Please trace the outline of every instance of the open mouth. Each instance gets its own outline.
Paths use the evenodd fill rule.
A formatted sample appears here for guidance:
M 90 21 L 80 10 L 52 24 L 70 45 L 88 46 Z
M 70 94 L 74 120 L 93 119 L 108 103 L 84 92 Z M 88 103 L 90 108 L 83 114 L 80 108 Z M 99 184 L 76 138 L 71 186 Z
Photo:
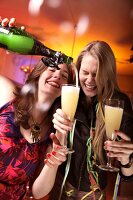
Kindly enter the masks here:
M 95 85 L 89 85 L 85 84 L 86 89 L 89 90 L 94 90 L 98 87 Z
M 51 86 L 52 86 L 56 88 L 60 88 L 60 86 L 57 82 L 51 81 L 50 81 L 45 82 L 50 85 Z

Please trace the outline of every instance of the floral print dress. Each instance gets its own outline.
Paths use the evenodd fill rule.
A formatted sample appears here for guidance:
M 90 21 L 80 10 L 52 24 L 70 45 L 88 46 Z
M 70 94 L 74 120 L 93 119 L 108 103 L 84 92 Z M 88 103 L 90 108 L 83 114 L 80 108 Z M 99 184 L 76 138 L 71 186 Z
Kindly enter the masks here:
M 0 110 L 0 200 L 17 200 L 26 199 L 26 189 L 33 177 L 36 169 L 40 162 L 43 161 L 45 152 L 48 144 L 48 139 L 42 142 L 38 143 L 31 144 L 27 142 L 25 138 L 21 135 L 19 127 L 14 122 L 14 109 L 13 102 L 11 101 L 3 106 Z

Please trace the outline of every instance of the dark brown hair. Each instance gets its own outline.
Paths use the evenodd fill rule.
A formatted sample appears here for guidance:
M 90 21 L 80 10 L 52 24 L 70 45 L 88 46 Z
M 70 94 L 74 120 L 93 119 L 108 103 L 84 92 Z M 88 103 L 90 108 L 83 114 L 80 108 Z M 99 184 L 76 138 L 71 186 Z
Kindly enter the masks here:
M 30 117 L 30 113 L 37 98 L 38 84 L 39 78 L 40 76 L 47 68 L 42 61 L 41 59 L 38 64 L 34 67 L 33 71 L 30 73 L 26 82 L 25 85 L 29 85 L 34 89 L 29 90 L 26 94 L 23 94 L 21 91 L 22 88 L 18 87 L 15 93 L 16 96 L 14 101 L 15 109 L 15 120 L 18 125 L 20 125 L 20 124 L 26 129 L 30 128 L 29 127 L 28 121 Z M 49 112 L 52 117 L 52 113 L 56 111 L 55 110 L 60 104 L 60 98 L 57 98 L 51 108 Z M 72 76 L 71 65 L 68 65 L 68 75 L 69 73 L 68 83 L 72 83 Z

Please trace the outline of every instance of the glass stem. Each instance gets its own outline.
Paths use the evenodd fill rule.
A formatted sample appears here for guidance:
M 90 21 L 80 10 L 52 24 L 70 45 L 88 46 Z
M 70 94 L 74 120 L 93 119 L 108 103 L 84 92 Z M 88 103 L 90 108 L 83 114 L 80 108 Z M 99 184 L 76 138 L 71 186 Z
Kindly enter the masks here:
M 108 155 L 107 158 L 108 162 L 107 160 L 107 166 L 110 167 L 112 167 L 111 163 L 111 159 Z
M 56 131 L 56 134 L 55 134 L 57 138 L 62 146 L 67 146 L 67 135 L 59 132 L 60 131 Z
M 63 141 L 62 145 L 66 147 L 67 147 L 67 135 L 65 135 L 67 134 L 63 135 Z

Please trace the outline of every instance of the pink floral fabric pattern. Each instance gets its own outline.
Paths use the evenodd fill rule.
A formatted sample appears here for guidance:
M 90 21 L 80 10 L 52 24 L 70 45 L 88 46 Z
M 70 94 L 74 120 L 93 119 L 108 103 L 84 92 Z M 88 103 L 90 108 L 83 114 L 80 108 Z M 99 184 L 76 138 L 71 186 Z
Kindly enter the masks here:
M 26 186 L 29 185 L 34 175 L 36 169 L 40 162 L 43 161 L 44 154 L 46 150 L 47 144 L 48 141 L 32 144 L 28 143 L 25 138 L 21 135 L 19 127 L 14 122 L 14 111 L 13 102 L 9 102 L 0 109 L 0 199 L 3 200 L 17 200 L 26 199 Z

